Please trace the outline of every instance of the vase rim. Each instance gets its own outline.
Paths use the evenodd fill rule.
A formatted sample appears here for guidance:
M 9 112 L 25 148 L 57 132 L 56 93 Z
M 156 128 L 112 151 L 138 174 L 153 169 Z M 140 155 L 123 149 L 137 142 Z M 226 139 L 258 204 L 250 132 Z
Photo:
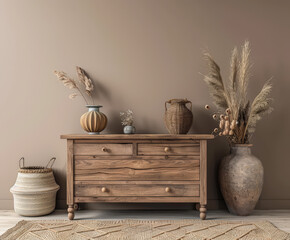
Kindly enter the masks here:
M 191 102 L 186 98 L 182 99 L 176 98 L 175 99 L 171 99 L 167 101 L 167 102 L 171 104 L 178 103 L 186 103 Z
M 104 106 L 101 105 L 86 105 L 87 108 L 100 108 Z
M 231 148 L 232 147 L 251 147 L 254 145 L 252 144 L 232 144 Z

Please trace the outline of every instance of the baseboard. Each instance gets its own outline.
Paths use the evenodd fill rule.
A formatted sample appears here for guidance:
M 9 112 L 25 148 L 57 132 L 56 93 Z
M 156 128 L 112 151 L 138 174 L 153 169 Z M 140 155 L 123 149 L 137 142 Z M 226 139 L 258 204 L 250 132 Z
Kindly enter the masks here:
M 90 204 L 81 204 L 81 209 L 126 209 L 131 210 L 129 209 L 136 210 L 144 209 L 148 210 L 151 209 L 155 210 L 178 209 L 190 209 L 194 207 L 193 204 L 187 203 L 176 203 L 178 204 L 170 203 L 138 203 L 94 203 Z M 274 200 L 268 200 L 262 199 L 257 203 L 256 209 L 261 210 L 287 209 L 290 209 L 290 199 Z M 226 209 L 226 206 L 223 200 L 210 199 L 207 206 L 209 210 L 213 210 Z M 13 210 L 13 199 L 3 200 L 0 199 L 0 210 Z M 57 200 L 56 207 L 58 209 L 67 209 L 66 200 Z

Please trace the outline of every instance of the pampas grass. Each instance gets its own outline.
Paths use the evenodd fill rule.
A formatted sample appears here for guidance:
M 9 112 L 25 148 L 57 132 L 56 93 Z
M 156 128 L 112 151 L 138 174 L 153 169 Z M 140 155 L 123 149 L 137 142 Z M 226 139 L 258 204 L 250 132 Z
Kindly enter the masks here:
M 61 71 L 54 71 L 55 74 L 58 78 L 64 85 L 65 86 L 69 88 L 70 89 L 78 88 L 77 87 L 76 82 L 72 79 L 67 76 L 67 74 Z
M 73 79 L 69 77 L 68 76 L 65 72 L 61 71 L 54 71 L 54 72 L 57 77 L 64 85 L 70 89 L 74 89 L 79 93 L 73 93 L 69 95 L 69 99 L 73 99 L 80 95 L 80 97 L 81 95 L 88 106 L 89 102 L 86 98 L 84 94 L 85 93 L 89 96 L 90 100 L 90 104 L 94 105 L 94 101 L 92 95 L 94 88 L 93 82 L 92 81 L 88 76 L 86 72 L 81 68 L 77 66 L 76 69 L 80 85 Z
M 229 139 L 230 143 L 237 144 L 242 144 L 249 143 L 250 135 L 254 133 L 257 122 L 261 119 L 263 115 L 272 111 L 271 102 L 269 95 L 272 89 L 272 85 L 270 81 L 266 82 L 259 94 L 256 97 L 251 104 L 247 97 L 248 85 L 250 78 L 250 74 L 251 66 L 249 58 L 251 52 L 249 43 L 247 40 L 242 47 L 240 58 L 237 48 L 234 48 L 232 52 L 230 64 L 230 74 L 228 82 L 224 82 L 221 75 L 219 66 L 214 60 L 209 53 L 205 53 L 204 56 L 209 68 L 209 73 L 204 76 L 204 80 L 208 86 L 209 92 L 218 111 L 213 118 L 219 122 L 219 128 L 214 130 L 213 133 L 220 136 L 224 135 Z M 216 117 L 219 113 L 220 118 Z
M 94 86 L 91 79 L 88 76 L 85 71 L 81 68 L 77 66 L 76 69 L 79 79 L 79 82 L 85 87 L 85 91 L 87 94 L 87 95 L 91 96 L 92 94 L 93 89 L 94 91 Z

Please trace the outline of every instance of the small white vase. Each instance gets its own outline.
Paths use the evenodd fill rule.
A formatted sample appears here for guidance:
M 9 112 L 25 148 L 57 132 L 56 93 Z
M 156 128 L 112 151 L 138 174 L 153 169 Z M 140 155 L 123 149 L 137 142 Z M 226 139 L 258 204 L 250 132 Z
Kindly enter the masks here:
M 135 127 L 133 126 L 125 126 L 123 130 L 124 134 L 134 134 L 136 131 Z

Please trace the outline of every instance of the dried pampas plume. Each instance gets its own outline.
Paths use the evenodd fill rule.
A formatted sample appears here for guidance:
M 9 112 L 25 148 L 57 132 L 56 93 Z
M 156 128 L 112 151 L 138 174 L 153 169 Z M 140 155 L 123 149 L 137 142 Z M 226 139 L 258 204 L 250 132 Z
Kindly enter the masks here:
M 54 71 L 55 75 L 57 76 L 59 80 L 63 82 L 64 86 L 68 87 L 70 89 L 76 88 L 76 84 L 74 80 L 68 77 L 67 74 L 61 71 Z
M 268 97 L 272 89 L 272 85 L 269 81 L 265 83 L 265 84 L 260 92 L 256 97 L 252 103 L 247 126 L 247 130 L 251 133 L 254 132 L 257 122 L 258 121 L 262 118 L 263 114 L 270 113 L 273 109 L 270 105 L 272 99 Z
M 63 82 L 64 86 L 68 87 L 70 89 L 74 89 L 78 91 L 81 96 L 82 96 L 86 103 L 87 105 L 88 103 L 88 102 L 84 94 L 85 92 L 90 98 L 92 106 L 93 104 L 94 106 L 94 101 L 92 95 L 94 88 L 93 82 L 92 81 L 88 76 L 86 72 L 81 68 L 77 66 L 76 69 L 79 81 L 81 85 L 81 86 L 78 85 L 76 81 L 69 77 L 68 77 L 66 73 L 62 71 L 54 71 L 55 74 L 59 80 Z M 73 99 L 79 95 L 77 93 L 73 93 L 69 95 L 69 99 Z
M 91 96 L 93 89 L 94 91 L 94 86 L 91 79 L 88 76 L 85 71 L 81 68 L 77 66 L 76 69 L 79 79 L 79 82 L 85 87 L 86 93 L 90 96 Z
M 70 97 L 68 98 L 73 99 L 79 95 L 77 93 L 73 93 L 68 96 Z
M 223 81 L 220 73 L 220 69 L 216 62 L 213 59 L 209 53 L 204 53 L 204 57 L 208 64 L 209 70 L 209 74 L 204 76 L 204 80 L 207 84 L 209 88 L 210 95 L 211 95 L 217 108 L 221 110 L 223 110 L 228 107 L 228 97 L 226 91 L 224 87 Z
M 228 82 L 224 82 L 221 75 L 219 66 L 218 66 L 209 53 L 205 53 L 204 56 L 209 68 L 209 73 L 204 76 L 204 80 L 208 86 L 211 97 L 219 112 L 212 115 L 214 119 L 219 122 L 219 132 L 216 130 L 212 131 L 220 136 L 223 135 L 227 136 L 231 143 L 238 143 L 243 144 L 249 142 L 249 134 L 252 134 L 255 130 L 257 122 L 261 119 L 263 114 L 269 113 L 273 110 L 270 105 L 272 99 L 268 97 L 272 88 L 270 81 L 267 82 L 251 104 L 247 97 L 248 84 L 250 77 L 250 72 L 251 66 L 249 58 L 251 52 L 249 43 L 247 40 L 242 47 L 240 58 L 237 48 L 234 48 L 232 52 L 230 64 L 230 74 Z M 216 116 L 220 113 L 220 119 Z

